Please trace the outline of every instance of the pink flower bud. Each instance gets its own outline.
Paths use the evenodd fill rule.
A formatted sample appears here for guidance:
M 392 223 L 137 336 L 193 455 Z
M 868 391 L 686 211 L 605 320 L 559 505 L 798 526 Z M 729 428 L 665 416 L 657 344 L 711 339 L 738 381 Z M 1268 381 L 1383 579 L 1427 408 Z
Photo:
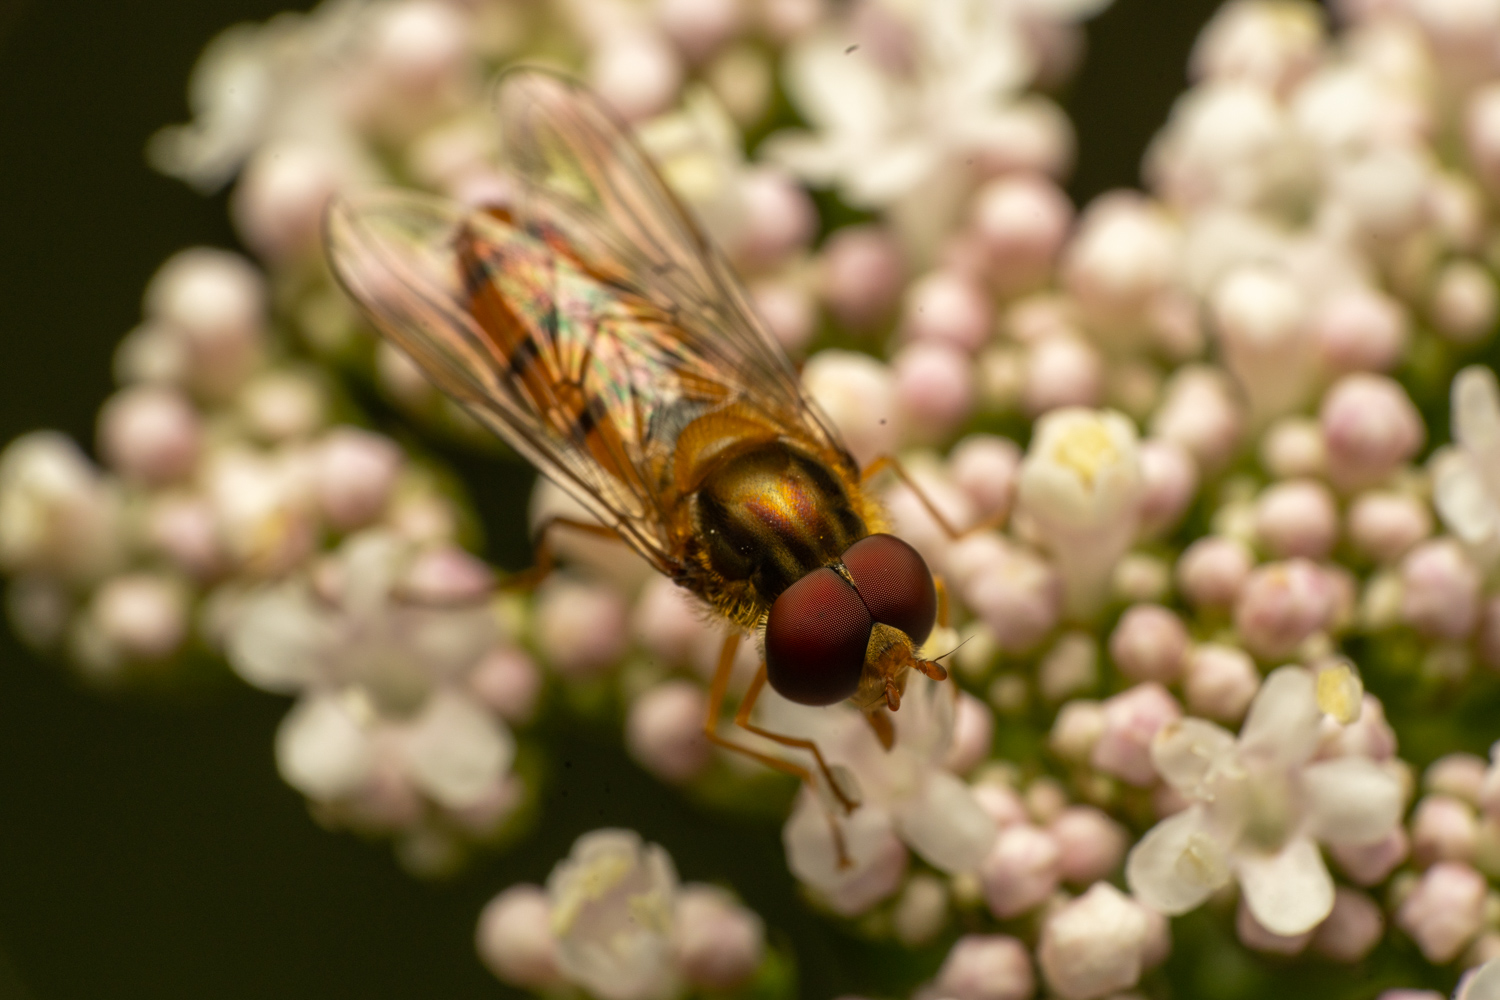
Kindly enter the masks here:
M 1040 176 L 1014 175 L 991 181 L 976 194 L 973 208 L 974 230 L 986 253 L 989 273 L 1001 294 L 1011 294 L 1035 286 L 1047 277 L 1073 220 L 1072 204 L 1052 181 Z
M 1100 882 L 1076 899 L 1059 906 L 1046 916 L 1038 946 L 1038 961 L 1044 977 L 1053 994 L 1066 1000 L 1096 1000 L 1133 986 L 1140 977 L 1151 928 L 1144 908 L 1106 882 Z
M 1063 880 L 1076 886 L 1086 886 L 1109 877 L 1118 870 L 1129 844 L 1128 832 L 1122 826 L 1101 810 L 1090 806 L 1068 806 L 1047 827 L 1059 847 L 1059 872 Z
M 1384 881 L 1406 858 L 1409 852 L 1409 841 L 1405 830 L 1399 826 L 1384 838 L 1371 844 L 1360 844 L 1336 843 L 1328 845 L 1330 855 L 1336 864 L 1353 883 L 1363 886 L 1374 886 Z
M 542 674 L 529 655 L 519 647 L 501 646 L 486 654 L 473 669 L 468 679 L 469 687 L 482 702 L 509 722 L 521 724 L 532 721 L 543 686 Z
M 950 893 L 944 880 L 932 875 L 918 873 L 909 878 L 892 911 L 891 922 L 897 940 L 910 948 L 930 943 L 944 930 L 950 915 Z
M 307 141 L 287 140 L 261 146 L 244 167 L 231 198 L 231 211 L 240 236 L 259 256 L 273 262 L 305 258 L 320 248 L 322 218 L 329 200 L 349 183 L 351 172 L 329 148 Z
M 764 926 L 760 918 L 739 904 L 724 890 L 711 885 L 688 884 L 679 891 L 675 903 L 675 950 L 679 970 L 692 986 L 711 991 L 732 990 L 748 981 L 760 966 L 764 957 Z
M 273 369 L 255 377 L 246 384 L 239 398 L 239 410 L 250 433 L 266 442 L 281 442 L 308 437 L 324 425 L 328 406 L 327 393 L 318 376 L 310 372 L 290 369 Z
M 1175 527 L 1196 495 L 1198 486 L 1198 470 L 1191 456 L 1180 444 L 1164 439 L 1147 439 L 1140 445 L 1140 459 L 1144 490 L 1141 502 L 1141 532 L 1148 536 L 1159 536 Z
M 1439 862 L 1428 869 L 1416 886 L 1401 904 L 1395 915 L 1395 923 L 1414 940 L 1427 960 L 1435 964 L 1445 964 L 1455 958 L 1482 927 L 1488 886 L 1483 876 L 1468 865 L 1456 862 Z
M 1261 264 L 1249 264 L 1229 272 L 1214 288 L 1209 307 L 1228 366 L 1242 386 L 1258 420 L 1264 421 L 1298 408 L 1311 388 L 1312 365 L 1311 343 L 1305 334 L 1309 308 L 1302 290 L 1286 271 Z
M 392 95 L 402 100 L 429 102 L 444 95 L 454 85 L 467 65 L 472 27 L 458 9 L 434 0 L 405 0 L 383 10 L 373 20 L 369 57 L 371 70 Z
M 132 573 L 115 577 L 104 583 L 94 595 L 89 612 L 90 618 L 109 654 L 126 660 L 148 662 L 158 661 L 175 654 L 187 637 L 189 628 L 187 595 L 182 587 L 170 578 L 146 573 Z
M 1051 835 L 1035 826 L 1017 824 L 1001 829 L 990 852 L 980 866 L 979 875 L 984 896 L 992 913 L 1002 919 L 1018 916 L 1045 901 L 1058 888 L 1060 853 L 1057 842 Z
M 1426 636 L 1451 640 L 1463 639 L 1472 633 L 1477 625 L 1480 611 L 1480 574 L 1457 541 L 1446 537 L 1421 543 L 1404 557 L 1400 567 L 1403 589 L 1401 618 Z
M 1322 363 L 1333 372 L 1386 372 L 1394 368 L 1404 354 L 1408 338 L 1408 320 L 1400 303 L 1381 292 L 1363 285 L 1332 292 L 1319 306 L 1312 319 L 1312 334 L 1316 341 Z
M 815 304 L 807 290 L 788 281 L 767 279 L 751 283 L 749 290 L 756 314 L 763 320 L 778 343 L 789 353 L 800 353 L 815 333 L 817 320 Z
M 1377 761 L 1384 761 L 1394 756 L 1397 748 L 1396 736 L 1387 719 L 1382 705 L 1378 698 L 1366 692 L 1363 698 L 1359 716 L 1355 722 L 1345 725 L 1330 737 L 1325 734 L 1323 756 L 1362 756 Z
M 806 390 L 833 422 L 853 456 L 864 466 L 880 455 L 894 452 L 899 433 L 895 380 L 889 368 L 870 356 L 860 353 L 836 350 L 826 350 L 813 355 L 802 369 L 802 380 Z
M 994 717 L 989 707 L 981 700 L 966 692 L 960 692 L 955 709 L 952 742 L 944 762 L 947 768 L 957 774 L 965 774 L 988 757 L 993 743 Z
M 1405 554 L 1411 547 L 1429 536 L 1433 528 L 1431 512 L 1425 503 L 1409 495 L 1388 491 L 1369 491 L 1358 496 L 1350 506 L 1348 517 L 1348 532 L 1352 543 L 1364 556 L 1379 562 L 1391 562 Z
M 764 167 L 750 170 L 741 181 L 740 191 L 743 202 L 746 229 L 735 249 L 737 257 L 750 269 L 763 269 L 773 267 L 789 255 L 805 247 L 816 233 L 818 220 L 816 209 L 807 193 L 792 179 L 777 169 Z
M 1242 897 L 1238 904 L 1235 923 L 1237 938 L 1249 949 L 1267 953 L 1291 956 L 1301 953 L 1314 935 L 1312 930 L 1296 935 L 1281 935 L 1267 929 L 1256 920 Z
M 1189 643 L 1187 631 L 1180 618 L 1167 608 L 1153 604 L 1139 604 L 1125 610 L 1109 639 L 1109 652 L 1116 666 L 1131 681 L 1156 681 L 1167 684 L 1175 682 L 1182 674 Z
M 394 487 L 402 462 L 402 452 L 389 438 L 356 428 L 344 426 L 331 429 L 320 442 L 314 468 L 319 499 L 324 516 L 334 530 L 345 531 L 363 526 L 378 518 L 385 508 Z
M 656 21 L 693 62 L 701 62 L 722 45 L 732 39 L 741 28 L 744 17 L 743 4 L 737 0 L 658 0 L 656 7 Z
M 1010 936 L 969 934 L 962 937 L 954 944 L 938 973 L 934 986 L 942 996 L 960 1000 L 1030 1000 L 1035 991 L 1035 982 L 1028 950 L 1022 942 Z
M 482 911 L 476 935 L 476 944 L 481 960 L 502 981 L 517 987 L 535 989 L 555 989 L 561 987 L 564 981 L 557 967 L 550 906 L 546 892 L 536 885 L 521 884 L 510 887 L 490 901 Z
M 479 558 L 451 544 L 442 544 L 425 550 L 418 555 L 407 569 L 401 582 L 404 595 L 423 604 L 473 604 L 488 598 L 495 585 L 495 572 Z
M 1161 405 L 1150 422 L 1151 436 L 1176 442 L 1187 450 L 1205 471 L 1218 470 L 1232 458 L 1240 440 L 1244 419 L 1235 396 L 1222 372 L 1206 366 L 1187 366 L 1175 372 L 1166 387 Z
M 1243 542 L 1223 536 L 1209 534 L 1192 542 L 1178 560 L 1176 571 L 1177 585 L 1186 599 L 1198 609 L 1228 608 L 1234 604 L 1254 564 L 1254 557 Z
M 177 569 L 195 580 L 204 581 L 212 578 L 224 569 L 227 557 L 219 541 L 212 507 L 203 499 L 195 496 L 169 495 L 152 504 L 147 514 L 146 533 L 150 546 L 170 560 Z
M 1151 742 L 1160 728 L 1181 717 L 1181 710 L 1174 698 L 1158 683 L 1146 681 L 1106 700 L 1103 704 L 1104 728 L 1090 755 L 1090 762 L 1094 768 L 1140 787 L 1149 786 L 1157 780 L 1157 773 L 1150 754 Z
M 1334 905 L 1329 915 L 1316 929 L 1312 942 L 1312 949 L 1337 962 L 1352 963 L 1362 960 L 1380 941 L 1384 933 L 1385 923 L 1380 906 L 1365 893 L 1340 885 L 1335 891 Z
M 1071 763 L 1083 763 L 1089 760 L 1095 747 L 1103 737 L 1106 725 L 1105 711 L 1101 703 L 1091 700 L 1080 699 L 1067 702 L 1057 714 L 1048 741 L 1049 748 L 1060 758 Z
M 899 245 L 887 231 L 872 225 L 841 227 L 833 232 L 822 249 L 822 292 L 830 310 L 840 324 L 860 330 L 873 326 L 889 313 L 899 297 L 905 277 L 905 266 Z
M 703 730 L 707 706 L 707 697 L 700 687 L 688 681 L 669 681 L 649 689 L 632 703 L 626 722 L 626 744 L 633 758 L 655 776 L 672 783 L 685 783 L 698 776 L 709 763 L 710 748 Z
M 892 362 L 896 403 L 907 426 L 927 435 L 942 437 L 964 422 L 974 407 L 976 392 L 972 361 L 958 349 L 939 342 L 919 341 L 900 348 Z
M 973 434 L 959 441 L 949 456 L 954 480 L 973 502 L 976 510 L 982 517 L 1003 519 L 1009 511 L 1013 500 L 1022 453 L 1016 443 L 1008 439 L 987 434 Z
M 157 270 L 145 292 L 146 315 L 180 338 L 186 349 L 186 377 L 194 387 L 220 396 L 238 384 L 255 364 L 264 334 L 267 293 L 263 276 L 244 257 L 219 250 L 195 248 L 176 253 Z
M 1478 343 L 1494 330 L 1499 298 L 1493 277 L 1480 263 L 1466 260 L 1456 260 L 1443 267 L 1436 277 L 1431 295 L 1430 312 L 1434 325 L 1447 339 L 1460 344 Z
M 1249 575 L 1235 606 L 1234 617 L 1236 629 L 1247 649 L 1261 659 L 1271 660 L 1286 656 L 1305 640 L 1330 624 L 1335 608 L 1335 590 L 1327 575 L 1319 566 L 1304 559 L 1294 559 L 1260 566 Z
M 1260 686 L 1260 676 L 1251 657 L 1238 647 L 1207 643 L 1195 648 L 1188 657 L 1184 693 L 1189 712 L 1220 722 L 1235 723 L 1242 719 Z
M 603 584 L 583 582 L 554 573 L 537 589 L 535 617 L 536 640 L 548 665 L 565 678 L 584 678 L 608 669 L 625 651 L 627 637 L 625 604 L 618 591 Z
M 604 95 L 617 112 L 628 121 L 637 122 L 662 112 L 671 106 L 681 86 L 684 70 L 679 57 L 660 35 L 648 30 L 632 29 L 615 33 L 596 49 L 589 67 L 588 80 L 595 92 Z
M 1171 281 L 1179 264 L 1180 235 L 1162 210 L 1139 195 L 1128 192 L 1111 192 L 1095 200 L 1085 211 L 1079 228 L 1065 252 L 1062 270 L 1066 287 L 1098 322 L 1114 326 L 1134 322 L 1147 309 L 1153 297 Z
M 160 486 L 183 478 L 192 471 L 200 454 L 202 435 L 199 414 L 180 392 L 171 387 L 144 385 L 123 390 L 109 399 L 100 411 L 98 433 L 101 452 L 107 463 L 125 478 L 150 486 Z
M 1470 805 L 1479 804 L 1484 788 L 1488 770 L 1488 763 L 1477 755 L 1459 752 L 1446 755 L 1433 762 L 1424 773 L 1423 784 L 1427 791 L 1451 796 Z
M 1478 835 L 1478 822 L 1472 807 L 1460 800 L 1446 795 L 1428 794 L 1419 801 L 1411 819 L 1412 858 L 1420 866 L 1427 866 L 1439 861 L 1473 862 Z
M 949 553 L 949 567 L 957 591 L 965 603 L 990 629 L 1001 650 L 1023 652 L 1035 647 L 1057 624 L 1062 612 L 1062 583 L 1049 564 L 1026 550 L 1005 542 L 995 534 L 972 536 L 956 544 Z
M 1062 635 L 1043 658 L 1037 669 L 1037 684 L 1042 697 L 1050 702 L 1057 702 L 1095 687 L 1098 682 L 1098 646 L 1091 634 L 1080 630 Z
M 963 276 L 949 271 L 937 271 L 916 279 L 907 291 L 903 313 L 902 326 L 905 335 L 911 339 L 936 341 L 972 354 L 989 338 L 993 317 L 990 303 L 983 291 Z
M 1023 405 L 1027 413 L 1034 416 L 1059 408 L 1097 406 L 1103 399 L 1104 363 L 1097 350 L 1081 338 L 1067 335 L 1043 338 L 1028 351 L 1023 388 Z
M 1355 489 L 1379 483 L 1416 454 L 1425 439 L 1425 427 L 1419 414 L 1399 383 L 1385 376 L 1359 373 L 1342 377 L 1325 396 L 1319 413 L 1328 454 L 1330 477 L 1343 489 Z
M 1314 420 L 1297 416 L 1279 418 L 1267 430 L 1262 439 L 1260 454 L 1262 464 L 1271 475 L 1278 479 L 1306 478 L 1325 475 L 1327 470 L 1327 452 L 1321 428 Z
M 1332 493 L 1320 483 L 1310 480 L 1294 480 L 1271 485 L 1257 499 L 1255 513 L 1256 534 L 1272 555 L 1278 558 L 1302 557 L 1319 559 L 1330 553 L 1339 535 L 1338 513 Z
M 1470 94 L 1464 116 L 1464 136 L 1470 162 L 1479 178 L 1493 191 L 1500 191 L 1500 84 L 1490 83 L 1475 90 Z

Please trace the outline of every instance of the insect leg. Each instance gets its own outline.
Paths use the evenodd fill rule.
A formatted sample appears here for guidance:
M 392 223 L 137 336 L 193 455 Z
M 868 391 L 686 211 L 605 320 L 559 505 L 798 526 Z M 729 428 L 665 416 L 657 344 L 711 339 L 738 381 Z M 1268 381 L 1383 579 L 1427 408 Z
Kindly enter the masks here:
M 858 807 L 859 802 L 839 780 L 827 763 L 816 743 L 808 739 L 773 732 L 750 722 L 750 715 L 759 696 L 767 681 L 766 667 L 762 662 L 735 715 L 735 723 L 745 730 L 785 746 L 810 752 L 830 791 L 847 813 Z
M 615 529 L 604 525 L 561 516 L 553 516 L 544 521 L 536 534 L 535 562 L 532 567 L 510 575 L 501 585 L 503 589 L 531 589 L 538 585 L 555 567 L 556 561 L 550 540 L 550 532 L 555 528 L 563 527 L 600 537 L 624 542 Z
M 923 507 L 948 537 L 953 540 L 1000 526 L 1004 520 L 1003 514 L 994 514 L 963 530 L 956 528 L 938 508 L 920 485 L 895 456 L 887 454 L 876 457 L 861 473 L 861 483 L 867 483 L 880 473 L 888 469 L 909 488 Z
M 714 744 L 748 757 L 774 769 L 798 778 L 805 783 L 811 784 L 814 776 L 806 769 L 796 764 L 737 743 L 721 735 L 718 731 L 718 723 L 732 674 L 736 654 L 742 637 L 737 633 L 732 633 L 726 637 L 711 686 L 708 707 L 704 725 L 705 736 Z

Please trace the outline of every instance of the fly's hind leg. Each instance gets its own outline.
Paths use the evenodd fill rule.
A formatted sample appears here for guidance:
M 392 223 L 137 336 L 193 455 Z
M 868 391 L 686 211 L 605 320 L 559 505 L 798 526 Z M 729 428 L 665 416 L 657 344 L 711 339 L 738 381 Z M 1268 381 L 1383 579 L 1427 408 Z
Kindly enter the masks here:
M 742 637 L 736 632 L 726 637 L 712 683 L 704 728 L 705 735 L 713 744 L 743 755 L 764 765 L 797 778 L 807 787 L 816 788 L 814 776 L 807 768 L 730 740 L 718 732 L 718 723 L 733 671 L 734 662 Z M 765 669 L 763 665 L 736 714 L 735 721 L 737 725 L 777 742 L 811 751 L 829 786 L 847 813 L 858 805 L 834 778 L 816 745 L 811 741 L 772 733 L 748 723 L 749 714 L 765 682 Z M 852 865 L 840 820 L 824 803 L 839 868 L 847 868 Z
M 561 516 L 553 516 L 544 521 L 535 535 L 535 559 L 532 567 L 509 575 L 501 585 L 504 590 L 529 590 L 540 584 L 556 566 L 556 558 L 551 540 L 551 532 L 558 527 L 623 543 L 623 539 L 615 529 L 605 525 Z

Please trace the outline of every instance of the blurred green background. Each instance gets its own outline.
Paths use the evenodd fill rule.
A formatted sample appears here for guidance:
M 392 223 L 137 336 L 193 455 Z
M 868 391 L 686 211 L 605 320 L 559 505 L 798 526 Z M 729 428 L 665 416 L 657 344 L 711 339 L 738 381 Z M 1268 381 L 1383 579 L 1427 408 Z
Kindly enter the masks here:
M 613 734 L 556 722 L 541 824 L 507 854 L 483 859 L 451 882 L 425 885 L 401 872 L 386 846 L 320 830 L 274 771 L 270 738 L 289 702 L 230 682 L 185 694 L 137 691 L 109 697 L 84 689 L 56 664 L 33 656 L 0 630 L 0 1000 L 409 997 L 468 998 L 511 996 L 476 961 L 470 939 L 482 903 L 513 880 L 541 880 L 579 833 L 603 825 L 633 826 L 671 851 L 684 878 L 731 882 L 798 956 L 802 997 L 819 1000 L 859 989 L 880 995 L 886 956 L 806 914 L 784 865 L 777 826 L 706 819 L 630 764 Z M 187 244 L 235 245 L 223 197 L 204 199 L 145 167 L 142 146 L 155 127 L 186 118 L 186 77 L 203 43 L 233 21 L 262 19 L 287 6 L 277 0 L 117 0 L 88 2 L 0 0 L 0 442 L 39 426 L 59 427 L 89 445 L 95 409 L 110 390 L 109 357 L 116 340 L 138 321 L 143 285 L 162 259 Z M 1120 0 L 1091 26 L 1086 66 L 1065 98 L 1079 132 L 1081 152 L 1070 190 L 1079 203 L 1108 188 L 1134 183 L 1144 146 L 1183 86 L 1187 52 L 1216 0 Z M 515 494 L 518 468 L 465 464 L 479 499 Z M 487 518 L 497 551 L 520 551 L 519 518 Z

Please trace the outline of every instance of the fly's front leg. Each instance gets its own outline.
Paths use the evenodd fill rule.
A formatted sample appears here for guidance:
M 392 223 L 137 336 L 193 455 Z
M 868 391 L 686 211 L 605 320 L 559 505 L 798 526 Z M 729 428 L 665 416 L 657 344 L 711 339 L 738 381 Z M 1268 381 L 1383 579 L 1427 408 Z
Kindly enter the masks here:
M 556 566 L 556 559 L 551 540 L 551 532 L 557 528 L 564 528 L 623 543 L 623 539 L 615 529 L 604 525 L 561 516 L 553 516 L 544 521 L 536 534 L 535 555 L 534 565 L 530 568 L 510 575 L 500 584 L 503 590 L 525 590 L 534 588 L 542 582 Z

